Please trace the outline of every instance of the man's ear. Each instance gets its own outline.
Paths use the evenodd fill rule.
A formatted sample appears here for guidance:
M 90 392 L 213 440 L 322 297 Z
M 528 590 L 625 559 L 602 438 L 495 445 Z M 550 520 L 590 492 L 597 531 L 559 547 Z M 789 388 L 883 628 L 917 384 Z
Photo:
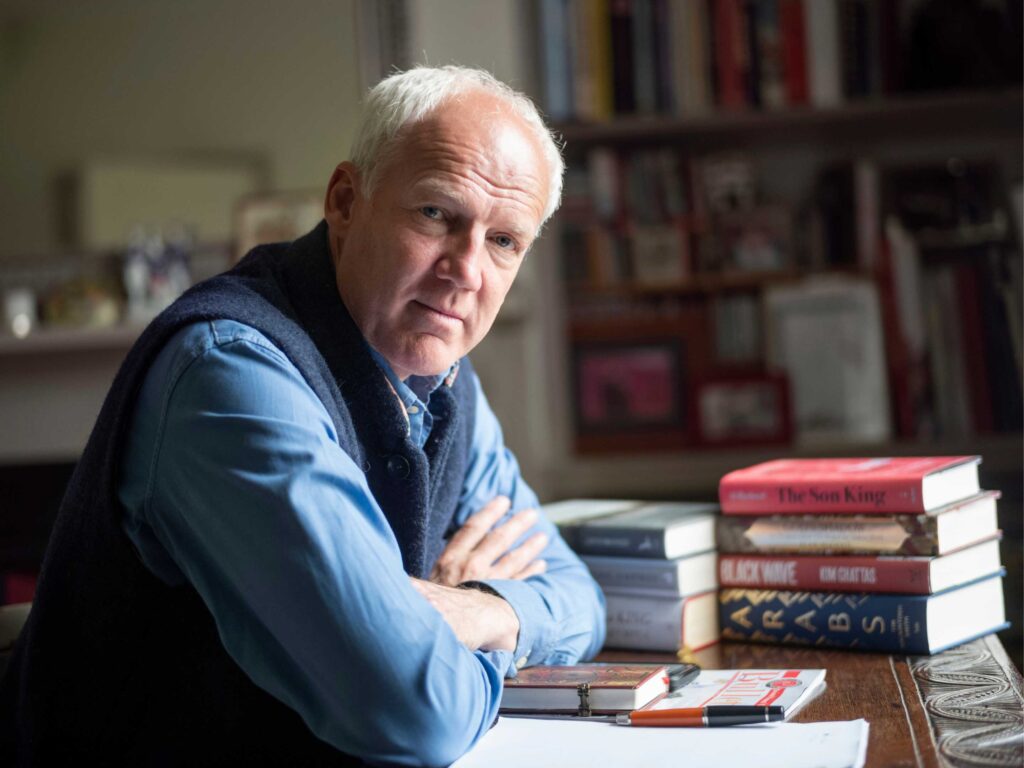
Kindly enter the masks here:
M 324 215 L 332 234 L 337 235 L 344 235 L 351 223 L 357 199 L 361 194 L 360 177 L 358 169 L 348 160 L 339 164 L 334 171 L 328 185 L 324 207 Z

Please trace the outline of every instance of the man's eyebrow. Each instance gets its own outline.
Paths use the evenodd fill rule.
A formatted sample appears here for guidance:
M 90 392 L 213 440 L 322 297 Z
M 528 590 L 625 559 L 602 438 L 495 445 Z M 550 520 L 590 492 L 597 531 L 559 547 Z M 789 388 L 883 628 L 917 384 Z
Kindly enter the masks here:
M 448 186 L 434 181 L 428 180 L 416 183 L 411 188 L 414 194 L 425 194 L 451 202 L 463 207 L 466 202 L 464 196 L 458 192 L 451 190 Z

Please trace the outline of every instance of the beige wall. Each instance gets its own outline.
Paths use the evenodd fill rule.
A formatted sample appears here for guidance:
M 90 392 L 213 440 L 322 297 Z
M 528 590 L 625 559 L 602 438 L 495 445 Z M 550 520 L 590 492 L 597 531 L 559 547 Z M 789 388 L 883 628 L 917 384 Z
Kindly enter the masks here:
M 0 233 L 0 258 L 49 251 L 58 245 L 54 179 L 88 157 L 222 152 L 263 157 L 268 185 L 276 190 L 325 186 L 332 165 L 347 154 L 359 96 L 352 0 L 303 0 L 295 3 L 261 0 L 177 0 L 173 2 L 141 2 L 137 0 L 90 0 L 86 2 L 0 2 Z

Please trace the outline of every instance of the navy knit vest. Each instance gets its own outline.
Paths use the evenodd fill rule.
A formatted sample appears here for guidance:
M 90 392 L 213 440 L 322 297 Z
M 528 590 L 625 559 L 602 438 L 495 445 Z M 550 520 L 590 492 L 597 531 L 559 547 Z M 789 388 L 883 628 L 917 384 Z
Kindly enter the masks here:
M 117 491 L 122 448 L 140 386 L 155 356 L 177 330 L 196 321 L 229 318 L 261 330 L 293 362 L 328 411 L 342 447 L 366 473 L 371 490 L 394 530 L 408 574 L 425 576 L 440 553 L 456 507 L 466 469 L 474 418 L 473 388 L 467 359 L 452 387 L 440 386 L 428 403 L 435 423 L 423 450 L 411 443 L 401 407 L 339 296 L 327 243 L 326 225 L 322 222 L 314 231 L 293 243 L 258 247 L 229 272 L 194 287 L 149 326 L 127 356 L 104 403 L 96 425 L 70 483 L 48 545 L 34 606 L 0 687 L 0 765 L 76 764 L 129 765 L 360 765 L 313 736 L 296 713 L 253 684 L 227 654 L 219 640 L 213 620 L 193 587 L 167 587 L 143 566 L 122 530 Z

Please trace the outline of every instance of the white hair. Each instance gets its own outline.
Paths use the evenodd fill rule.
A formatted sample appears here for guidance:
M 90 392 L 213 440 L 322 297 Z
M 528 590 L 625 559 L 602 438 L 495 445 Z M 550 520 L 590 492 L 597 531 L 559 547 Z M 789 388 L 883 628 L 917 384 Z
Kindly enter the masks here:
M 353 141 L 350 159 L 363 176 L 363 192 L 368 197 L 374 189 L 377 171 L 396 137 L 404 127 L 427 119 L 444 103 L 467 92 L 480 91 L 496 96 L 529 125 L 541 146 L 549 172 L 547 206 L 542 219 L 542 224 L 557 210 L 561 199 L 564 165 L 559 145 L 554 135 L 544 123 L 532 100 L 483 70 L 449 65 L 441 67 L 421 66 L 391 75 L 379 82 L 368 91 L 362 116 Z

